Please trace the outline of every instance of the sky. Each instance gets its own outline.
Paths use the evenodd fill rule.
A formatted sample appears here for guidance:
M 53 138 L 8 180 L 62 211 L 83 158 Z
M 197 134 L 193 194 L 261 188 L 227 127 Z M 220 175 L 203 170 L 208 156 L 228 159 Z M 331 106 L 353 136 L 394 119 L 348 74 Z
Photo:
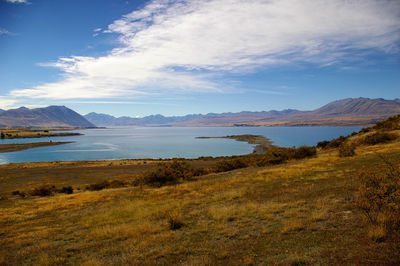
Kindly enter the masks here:
M 64 105 L 82 114 L 93 112 L 122 116 L 140 117 L 153 114 L 175 115 L 291 109 L 312 110 L 337 99 L 361 97 L 393 99 L 400 98 L 400 0 L 180 0 L 128 1 L 116 0 L 0 0 L 0 109 L 9 109 L 24 106 L 33 108 L 51 105 Z

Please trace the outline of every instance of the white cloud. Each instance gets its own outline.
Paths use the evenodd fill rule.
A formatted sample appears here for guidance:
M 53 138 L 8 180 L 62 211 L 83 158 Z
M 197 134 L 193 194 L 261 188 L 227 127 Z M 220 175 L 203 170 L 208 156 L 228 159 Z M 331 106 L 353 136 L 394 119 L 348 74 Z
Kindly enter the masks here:
M 16 101 L 17 100 L 11 99 L 7 98 L 9 97 L 0 96 L 0 109 L 4 109 L 5 110 L 15 107 Z
M 7 30 L 3 28 L 0 28 L 0 35 L 10 35 L 11 33 Z
M 26 0 L 6 0 L 7 2 L 14 3 L 30 3 Z
M 56 99 L 83 98 L 103 98 L 140 95 L 158 92 L 167 93 L 171 91 L 219 91 L 227 86 L 217 81 L 220 74 L 235 72 L 254 71 L 261 67 L 307 62 L 322 66 L 333 65 L 353 57 L 359 57 L 358 52 L 379 51 L 389 53 L 399 53 L 400 25 L 399 18 L 400 2 L 387 0 L 304 0 L 300 1 L 294 0 L 192 0 L 155 0 L 140 10 L 130 13 L 115 21 L 104 32 L 119 34 L 120 47 L 113 49 L 107 56 L 97 57 L 70 56 L 45 65 L 56 67 L 63 71 L 63 77 L 59 82 L 48 83 L 28 89 L 13 90 L 10 94 L 15 97 L 47 98 Z M 101 32 L 99 27 L 95 32 Z

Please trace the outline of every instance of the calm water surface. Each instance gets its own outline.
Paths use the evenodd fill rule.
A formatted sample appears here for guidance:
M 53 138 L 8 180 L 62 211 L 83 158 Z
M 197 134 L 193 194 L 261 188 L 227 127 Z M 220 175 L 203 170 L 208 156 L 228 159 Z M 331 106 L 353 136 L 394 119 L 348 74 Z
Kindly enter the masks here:
M 360 130 L 360 127 L 119 127 L 117 128 L 78 130 L 85 135 L 80 136 L 41 138 L 0 140 L 0 144 L 50 141 L 75 141 L 73 143 L 55 146 L 37 148 L 23 151 L 7 153 L 0 153 L 0 164 L 23 162 L 50 161 L 89 160 L 121 159 L 128 158 L 172 158 L 176 157 L 195 158 L 202 156 L 220 156 L 241 155 L 251 153 L 254 146 L 246 143 L 228 139 L 195 139 L 201 135 L 207 137 L 246 134 L 262 135 L 272 140 L 275 145 L 285 147 L 307 145 L 313 145 L 322 140 L 328 140 Z

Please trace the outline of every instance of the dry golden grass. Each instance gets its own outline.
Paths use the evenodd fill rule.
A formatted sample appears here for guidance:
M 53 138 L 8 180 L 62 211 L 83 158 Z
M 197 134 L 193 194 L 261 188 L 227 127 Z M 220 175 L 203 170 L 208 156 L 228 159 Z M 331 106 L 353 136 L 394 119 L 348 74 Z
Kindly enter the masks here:
M 38 265 L 72 264 L 85 265 L 192 265 L 217 264 L 221 265 L 320 264 L 395 264 L 400 262 L 400 257 L 397 251 L 400 244 L 387 235 L 384 242 L 372 241 L 363 225 L 363 218 L 355 206 L 356 186 L 353 176 L 356 170 L 377 165 L 376 153 L 384 154 L 392 158 L 400 159 L 400 142 L 382 145 L 358 147 L 356 156 L 349 158 L 340 158 L 335 150 L 319 152 L 318 157 L 269 167 L 257 167 L 203 176 L 194 181 L 158 188 L 144 187 L 129 187 L 96 191 L 78 191 L 72 195 L 58 194 L 52 197 L 35 197 L 21 198 L 11 196 L 10 190 L 46 182 L 79 186 L 97 181 L 118 178 L 124 179 L 154 166 L 154 161 L 135 160 L 87 162 L 44 163 L 0 166 L 0 195 L 6 195 L 8 199 L 0 201 L 0 264 L 9 265 L 21 264 Z M 184 224 L 179 228 L 171 228 L 171 219 Z M 382 232 L 374 228 L 373 237 L 379 237 Z

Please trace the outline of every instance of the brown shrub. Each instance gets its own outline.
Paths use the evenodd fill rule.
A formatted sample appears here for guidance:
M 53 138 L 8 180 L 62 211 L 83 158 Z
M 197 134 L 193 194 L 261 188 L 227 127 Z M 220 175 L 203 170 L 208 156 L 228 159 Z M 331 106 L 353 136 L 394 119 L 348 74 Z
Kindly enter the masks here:
M 339 155 L 341 157 L 350 157 L 355 155 L 355 145 L 350 143 L 342 143 L 339 147 L 339 151 L 338 149 Z
M 381 156 L 384 163 L 383 169 L 365 170 L 361 172 L 357 176 L 360 182 L 359 191 L 359 195 L 357 201 L 357 205 L 361 210 L 367 219 L 370 228 L 378 228 L 381 241 L 383 237 L 382 232 L 400 231 L 400 168 L 396 165 Z M 374 237 L 378 239 L 375 231 Z
M 167 223 L 170 230 L 177 230 L 183 227 L 184 225 L 183 219 L 182 218 L 180 214 L 176 211 L 170 211 L 166 213 Z
M 64 187 L 59 191 L 62 193 L 68 194 L 72 194 L 73 192 L 73 188 L 70 186 L 66 186 L 68 187 Z
M 381 143 L 387 143 L 397 139 L 398 136 L 397 135 L 393 133 L 381 132 L 378 131 L 370 135 L 365 136 L 362 140 L 362 144 L 369 145 L 375 145 Z
M 348 139 L 348 136 L 344 137 L 345 136 L 341 136 L 337 138 L 329 141 L 324 141 L 318 142 L 317 147 L 320 148 L 325 149 L 332 148 L 336 148 L 338 147 Z
M 220 161 L 215 164 L 212 169 L 213 172 L 223 172 L 230 171 L 235 169 L 244 168 L 249 166 L 249 163 L 243 158 L 237 158 L 233 159 Z
M 390 130 L 395 130 L 400 129 L 400 115 L 396 115 L 398 116 L 393 116 L 383 121 L 377 122 L 375 126 L 372 128 L 379 130 L 385 130 L 383 131 Z
M 200 169 L 196 169 L 190 164 L 185 161 L 179 160 L 173 160 L 172 163 L 162 163 L 155 169 L 151 171 L 146 172 L 139 178 L 137 183 L 142 184 L 147 184 L 155 186 L 162 186 L 168 184 L 175 184 L 180 182 L 184 180 L 189 180 L 196 176 L 203 174 L 204 170 Z
M 42 196 L 40 197 L 48 196 L 52 196 L 56 190 L 55 186 L 51 185 L 43 185 L 43 186 L 33 189 L 30 194 L 33 196 Z
M 126 182 L 119 180 L 113 180 L 109 181 L 104 181 L 99 183 L 91 184 L 85 188 L 88 190 L 93 191 L 97 191 L 108 188 L 117 188 L 126 186 L 127 184 Z

